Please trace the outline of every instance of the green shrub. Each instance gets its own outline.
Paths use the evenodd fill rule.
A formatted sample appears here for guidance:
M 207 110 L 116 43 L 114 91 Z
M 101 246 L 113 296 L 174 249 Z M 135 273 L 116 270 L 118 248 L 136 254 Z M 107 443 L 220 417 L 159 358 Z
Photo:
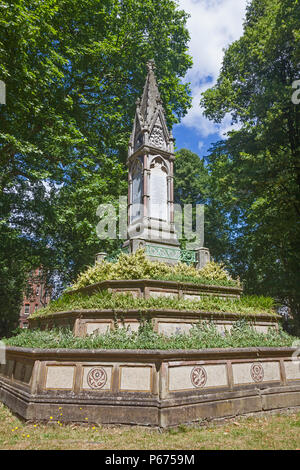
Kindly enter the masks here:
M 213 262 L 208 263 L 204 268 L 198 270 L 192 266 L 182 263 L 175 265 L 171 265 L 161 262 L 155 262 L 151 261 L 146 257 L 143 249 L 139 249 L 133 254 L 127 254 L 121 253 L 117 262 L 114 263 L 105 261 L 88 268 L 85 272 L 81 273 L 71 288 L 73 290 L 106 280 L 147 279 L 154 279 L 184 281 L 196 283 L 224 285 L 235 286 L 239 285 L 239 281 L 233 280 L 226 271 L 223 266 L 217 263 Z

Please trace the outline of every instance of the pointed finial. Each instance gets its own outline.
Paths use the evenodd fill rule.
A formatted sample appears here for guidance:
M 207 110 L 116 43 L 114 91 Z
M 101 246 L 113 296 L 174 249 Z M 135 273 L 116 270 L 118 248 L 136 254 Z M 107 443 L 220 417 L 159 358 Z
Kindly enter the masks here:
M 155 68 L 155 63 L 154 59 L 150 59 L 147 63 L 147 67 L 149 72 L 152 71 L 154 71 L 156 67 Z

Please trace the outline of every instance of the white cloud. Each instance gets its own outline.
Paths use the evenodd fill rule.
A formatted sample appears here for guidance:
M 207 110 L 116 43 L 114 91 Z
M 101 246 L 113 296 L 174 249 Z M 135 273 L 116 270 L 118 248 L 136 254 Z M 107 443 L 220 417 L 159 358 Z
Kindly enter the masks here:
M 225 131 L 231 130 L 229 115 L 221 125 L 216 125 L 204 117 L 199 104 L 202 92 L 213 85 L 216 81 L 220 70 L 224 53 L 223 49 L 243 34 L 243 22 L 247 0 L 179 0 L 179 6 L 184 10 L 191 15 L 187 22 L 187 26 L 191 37 L 189 51 L 193 58 L 194 65 L 188 73 L 186 77 L 186 81 L 191 82 L 193 101 L 192 107 L 182 121 L 182 125 L 193 128 L 199 132 L 201 136 L 206 137 L 217 132 L 222 138 Z

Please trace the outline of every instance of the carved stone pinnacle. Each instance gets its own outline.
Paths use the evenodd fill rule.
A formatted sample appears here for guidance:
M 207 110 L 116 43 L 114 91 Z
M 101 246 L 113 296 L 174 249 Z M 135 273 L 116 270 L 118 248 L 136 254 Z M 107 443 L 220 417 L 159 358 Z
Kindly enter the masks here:
M 152 71 L 150 70 L 154 71 L 156 67 L 155 68 L 155 64 L 154 59 L 150 59 L 147 63 L 147 65 L 148 71 Z

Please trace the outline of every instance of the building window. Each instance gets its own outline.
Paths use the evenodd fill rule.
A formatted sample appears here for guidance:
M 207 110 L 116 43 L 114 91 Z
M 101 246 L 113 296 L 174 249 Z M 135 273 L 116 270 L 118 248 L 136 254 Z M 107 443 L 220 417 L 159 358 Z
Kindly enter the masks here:
M 30 304 L 25 304 L 24 313 L 25 315 L 29 315 L 30 313 Z
M 37 297 L 38 296 L 40 291 L 39 285 L 38 287 L 37 285 L 36 292 Z
M 35 311 L 39 310 L 38 309 L 38 304 L 35 304 Z

